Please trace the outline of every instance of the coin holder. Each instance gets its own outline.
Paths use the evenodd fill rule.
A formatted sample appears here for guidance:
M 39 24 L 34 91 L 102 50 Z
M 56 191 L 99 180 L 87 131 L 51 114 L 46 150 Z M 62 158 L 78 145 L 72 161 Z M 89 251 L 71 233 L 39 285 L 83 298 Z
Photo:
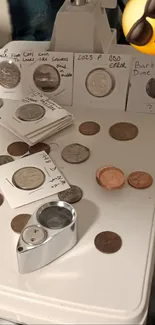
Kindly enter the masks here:
M 146 113 L 155 113 L 155 93 L 154 89 L 155 79 L 155 57 L 150 55 L 146 56 L 147 55 L 140 55 L 138 54 L 134 56 L 133 61 L 131 73 L 130 84 L 128 98 L 127 107 L 127 111 L 130 111 Z
M 29 273 L 41 268 L 52 262 L 59 257 L 67 252 L 74 247 L 77 242 L 77 215 L 76 211 L 73 206 L 65 202 L 61 201 L 55 201 L 44 204 L 40 207 L 31 217 L 27 223 L 21 234 L 16 248 L 19 271 L 21 273 Z
M 24 76 L 24 86 L 26 94 L 27 95 L 37 91 L 41 92 L 54 100 L 61 105 L 72 105 L 72 96 L 73 74 L 73 53 L 45 52 L 36 52 L 30 51 L 22 53 L 22 68 Z
M 80 105 L 83 107 L 91 107 L 125 111 L 126 97 L 129 77 L 131 65 L 131 57 L 127 55 L 120 55 L 98 54 L 75 54 L 74 65 L 74 74 L 73 97 L 73 105 Z
M 70 188 L 67 182 L 49 156 L 43 151 L 26 157 L 22 159 L 16 160 L 0 167 L 0 187 L 5 197 L 12 208 L 17 208 L 44 198 L 58 193 L 66 189 Z M 35 178 L 32 174 L 30 181 L 30 186 L 31 190 L 26 189 L 28 176 L 26 179 L 26 167 L 28 172 L 29 168 L 32 168 L 38 172 Z M 39 170 L 44 177 L 44 183 L 39 180 Z M 24 174 L 18 172 L 22 169 L 24 169 Z M 38 182 L 38 186 L 36 186 L 36 182 Z M 34 190 L 33 187 L 33 181 L 34 183 Z M 23 187 L 20 185 L 23 184 Z

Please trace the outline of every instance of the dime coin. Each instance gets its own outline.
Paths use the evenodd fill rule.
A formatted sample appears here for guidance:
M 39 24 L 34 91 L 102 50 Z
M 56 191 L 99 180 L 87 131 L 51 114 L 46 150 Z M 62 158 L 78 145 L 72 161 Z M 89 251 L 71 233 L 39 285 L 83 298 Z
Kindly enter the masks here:
M 81 133 L 84 135 L 93 135 L 97 134 L 100 130 L 100 125 L 97 123 L 92 121 L 89 121 L 82 123 L 79 127 L 80 134 Z
M 0 165 L 3 165 L 8 163 L 14 161 L 14 160 L 11 156 L 5 155 L 1 155 L 0 158 Z
M 102 68 L 98 68 L 91 71 L 88 75 L 86 79 L 86 88 L 90 94 L 96 97 L 104 97 L 110 94 L 114 88 L 115 84 L 113 77 L 111 76 L 109 72 Z
M 0 205 L 1 207 L 4 201 L 4 198 L 2 194 L 0 192 Z
M 57 69 L 54 67 L 48 64 L 43 64 L 36 68 L 36 69 L 34 72 L 33 78 L 34 82 L 37 87 L 38 88 L 44 92 L 52 92 L 56 90 L 59 87 L 60 83 L 60 75 Z
M 68 203 L 71 204 L 75 203 L 80 201 L 83 195 L 83 193 L 81 189 L 77 186 L 73 185 L 70 185 L 70 188 L 66 190 L 59 193 L 58 196 L 60 201 L 63 201 Z
M 22 232 L 30 218 L 31 218 L 31 215 L 27 214 L 22 214 L 18 215 L 13 219 L 11 223 L 11 227 L 13 231 L 20 234 Z
M 146 88 L 146 92 L 149 97 L 154 98 L 155 98 L 155 78 L 151 78 L 147 83 Z
M 124 141 L 131 140 L 135 138 L 138 134 L 138 128 L 134 125 L 131 123 L 124 122 L 120 122 L 115 124 L 110 127 L 109 132 L 110 136 L 117 140 Z
M 128 177 L 128 183 L 133 187 L 139 189 L 145 189 L 151 186 L 153 182 L 153 180 L 152 176 L 145 172 L 141 171 L 135 171 L 137 172 L 132 172 Z
M 28 149 L 29 147 L 27 143 L 18 141 L 19 142 L 15 142 L 9 145 L 7 149 L 8 153 L 13 156 L 21 156 L 27 153 L 28 151 Z
M 104 167 L 100 173 L 99 176 L 99 182 L 101 185 L 102 186 L 109 190 L 114 189 L 118 189 L 122 188 L 125 182 L 125 177 L 123 172 L 119 169 L 115 167 Z
M 67 209 L 63 207 L 53 206 L 46 208 L 40 213 L 38 220 L 40 224 L 44 227 L 52 229 L 59 229 L 69 226 L 72 221 L 72 213 Z
M 120 250 L 120 249 L 122 246 L 122 238 L 121 240 L 120 236 L 113 232 L 107 231 L 103 232 L 102 232 L 97 235 L 94 242 L 96 248 L 101 252 L 107 254 L 111 254 L 115 253 Z
M 39 152 L 44 151 L 48 154 L 50 153 L 50 146 L 45 143 L 38 143 L 34 145 L 29 147 L 29 152 L 32 154 Z
M 3 105 L 4 104 L 2 99 L 0 97 L 0 109 Z
M 44 116 L 46 112 L 44 108 L 44 107 L 41 106 L 37 104 L 31 103 L 30 103 L 22 106 L 17 109 L 16 114 L 17 118 L 23 121 L 31 122 L 39 120 L 44 117 Z
M 16 87 L 19 83 L 21 78 L 21 74 L 19 69 L 11 60 L 9 61 L 4 61 L 0 63 L 0 85 L 5 88 L 10 89 L 12 89 Z
M 69 163 L 76 164 L 81 163 L 85 161 L 89 158 L 90 154 L 90 150 L 86 147 L 82 145 L 75 143 L 72 144 L 67 146 L 63 149 L 63 150 L 61 154 L 63 159 L 67 162 Z
M 12 179 L 13 184 L 18 188 L 24 190 L 33 190 L 39 188 L 45 181 L 45 175 L 43 171 L 35 167 L 25 167 L 16 171 L 13 176 Z

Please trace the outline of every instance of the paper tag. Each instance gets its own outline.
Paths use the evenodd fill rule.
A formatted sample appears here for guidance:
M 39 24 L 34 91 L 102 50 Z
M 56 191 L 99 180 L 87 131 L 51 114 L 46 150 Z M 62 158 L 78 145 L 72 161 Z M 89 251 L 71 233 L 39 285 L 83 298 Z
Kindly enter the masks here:
M 44 198 L 53 195 L 62 191 L 70 187 L 65 179 L 61 174 L 49 156 L 43 151 L 15 161 L 0 167 L 0 187 L 5 196 L 9 203 L 12 208 L 17 208 L 22 206 Z M 27 167 L 33 167 L 39 169 L 44 175 L 44 183 L 39 187 L 33 190 L 26 190 L 20 189 L 16 187 L 13 181 L 13 176 L 15 172 L 22 168 L 26 168 Z M 34 177 L 34 181 L 36 180 Z
M 155 57 L 153 56 L 136 56 L 133 60 L 132 70 L 130 82 L 129 93 L 128 97 L 127 110 L 131 111 L 140 112 L 151 113 L 155 113 Z
M 72 96 L 73 74 L 73 53 L 42 52 L 36 52 L 30 51 L 22 53 L 22 66 L 24 77 L 24 85 L 27 96 L 28 95 L 33 92 L 39 91 L 51 98 L 59 104 L 62 105 L 72 105 Z
M 92 54 L 75 54 L 74 71 L 74 78 L 73 101 L 74 105 L 78 105 L 96 108 L 101 108 L 125 111 L 126 97 L 129 77 L 131 65 L 131 57 L 126 55 Z

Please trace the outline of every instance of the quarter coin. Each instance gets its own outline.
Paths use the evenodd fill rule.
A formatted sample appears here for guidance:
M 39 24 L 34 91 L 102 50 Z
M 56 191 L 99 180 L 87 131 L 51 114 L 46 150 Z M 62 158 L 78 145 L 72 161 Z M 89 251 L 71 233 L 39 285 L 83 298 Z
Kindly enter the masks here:
M 16 87 L 20 82 L 21 78 L 21 74 L 19 69 L 11 60 L 9 61 L 4 61 L 0 63 L 0 85 L 5 88 L 10 89 L 12 89 Z
M 4 201 L 4 198 L 2 194 L 0 192 L 0 205 L 1 207 Z
M 83 195 L 83 193 L 81 189 L 77 186 L 73 185 L 70 185 L 70 188 L 66 190 L 59 193 L 58 196 L 60 201 L 63 201 L 68 203 L 71 204 L 75 203 L 80 201 Z
M 155 78 L 152 78 L 147 82 L 146 87 L 146 92 L 149 97 L 154 98 L 155 98 Z
M 57 69 L 54 67 L 48 64 L 43 64 L 36 68 L 36 69 L 34 72 L 33 78 L 34 82 L 37 87 L 38 88 L 44 92 L 52 92 L 56 90 L 59 87 L 60 83 L 60 75 Z
M 31 122 L 39 120 L 44 117 L 44 116 L 46 112 L 44 108 L 44 107 L 41 106 L 37 104 L 31 103 L 30 103 L 22 106 L 17 109 L 16 114 L 17 118 L 23 121 Z
M 77 143 L 74 143 L 69 145 L 64 148 L 61 154 L 63 159 L 67 162 L 69 163 L 76 164 L 81 163 L 85 161 L 89 158 L 90 154 L 90 150 L 86 147 L 82 145 Z
M 45 143 L 41 143 L 43 142 L 39 143 L 38 143 L 34 145 L 29 147 L 29 152 L 32 154 L 34 154 L 38 152 L 45 151 L 48 155 L 50 152 L 50 146 Z
M 38 219 L 39 222 L 43 227 L 51 229 L 59 229 L 69 226 L 72 221 L 72 213 L 67 209 L 63 207 L 53 206 L 52 206 L 43 210 L 39 216 Z
M 27 153 L 28 152 L 28 148 L 29 148 L 28 144 L 24 142 L 16 141 L 18 142 L 14 142 L 9 145 L 7 149 L 8 153 L 13 156 L 21 156 Z
M 1 155 L 0 158 L 0 165 L 3 165 L 8 163 L 14 161 L 14 160 L 11 156 L 5 155 Z
M 137 189 L 145 189 L 151 186 L 153 182 L 153 179 L 151 175 L 145 172 L 141 171 L 135 171 L 137 172 L 132 172 L 128 177 L 128 183 L 133 187 Z
M 93 135 L 97 134 L 100 130 L 100 125 L 97 123 L 92 121 L 89 121 L 82 123 L 79 127 L 80 134 L 81 133 L 84 135 Z
M 12 181 L 15 186 L 20 189 L 25 190 L 33 190 L 39 188 L 45 181 L 45 175 L 43 171 L 35 167 L 25 167 L 18 170 L 13 174 Z
M 13 231 L 20 234 L 22 232 L 30 218 L 31 218 L 31 215 L 27 214 L 21 214 L 19 215 L 18 215 L 14 218 L 13 219 L 11 223 L 11 227 Z
M 113 91 L 115 84 L 114 80 L 110 73 L 104 69 L 103 68 L 99 68 L 91 71 L 88 75 L 86 79 L 86 88 L 90 94 L 96 97 L 104 97 L 108 95 Z
M 112 254 L 118 252 L 122 246 L 122 240 L 120 236 L 113 232 L 107 231 L 103 232 L 102 232 L 97 235 L 94 242 L 96 248 L 101 252 L 107 254 Z
M 138 133 L 138 128 L 134 125 L 131 123 L 124 122 L 120 122 L 115 124 L 110 127 L 109 132 L 110 136 L 117 140 L 124 141 L 131 140 L 137 137 Z
M 119 169 L 115 167 L 104 167 L 100 173 L 99 176 L 99 184 L 109 190 L 115 189 L 119 189 L 122 188 L 125 183 L 125 177 L 123 172 Z

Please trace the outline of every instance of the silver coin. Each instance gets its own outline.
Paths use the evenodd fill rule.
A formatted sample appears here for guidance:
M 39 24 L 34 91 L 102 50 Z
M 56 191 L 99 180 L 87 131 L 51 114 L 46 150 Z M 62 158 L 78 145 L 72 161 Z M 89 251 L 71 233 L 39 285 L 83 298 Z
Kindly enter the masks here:
M 4 103 L 2 99 L 0 97 L 0 109 L 2 107 Z
M 61 152 L 62 157 L 65 161 L 69 163 L 76 164 L 81 163 L 85 161 L 89 158 L 90 154 L 90 150 L 86 147 L 82 145 L 76 143 L 72 143 L 74 144 L 69 145 L 63 149 L 62 154 Z
M 45 180 L 45 175 L 43 171 L 35 167 L 25 167 L 16 171 L 13 176 L 12 179 L 13 184 L 18 188 L 24 190 L 33 190 L 38 188 L 44 184 Z
M 15 160 L 10 156 L 6 155 L 1 155 L 0 158 L 0 165 L 3 165 L 11 162 Z
M 146 87 L 146 92 L 149 97 L 154 98 L 155 98 L 155 78 L 152 78 L 147 82 Z
M 53 229 L 60 229 L 68 226 L 72 221 L 72 212 L 67 209 L 63 207 L 53 206 L 46 208 L 40 213 L 38 220 L 41 225 L 46 228 Z
M 56 90 L 59 87 L 60 83 L 60 75 L 58 71 L 55 67 L 52 66 L 47 64 L 43 64 L 36 68 L 36 69 L 34 72 L 33 78 L 34 82 L 37 87 L 38 88 L 44 92 L 52 92 Z
M 0 85 L 5 88 L 10 89 L 15 88 L 20 82 L 21 78 L 21 74 L 19 69 L 11 60 L 9 61 L 4 61 L 0 63 Z
M 23 121 L 36 121 L 40 119 L 45 116 L 46 111 L 43 107 L 37 104 L 29 103 L 31 104 L 26 104 L 18 108 L 16 112 L 16 116 L 19 117 L 17 118 Z
M 91 71 L 88 75 L 86 79 L 86 87 L 89 93 L 95 97 L 104 97 L 110 94 L 114 88 L 114 80 L 110 73 L 104 69 L 100 68 L 99 68 Z
M 60 201 L 63 201 L 68 203 L 71 204 L 75 203 L 80 201 L 83 195 L 83 193 L 81 189 L 77 186 L 73 185 L 70 185 L 70 188 L 66 190 L 59 193 L 58 196 Z

